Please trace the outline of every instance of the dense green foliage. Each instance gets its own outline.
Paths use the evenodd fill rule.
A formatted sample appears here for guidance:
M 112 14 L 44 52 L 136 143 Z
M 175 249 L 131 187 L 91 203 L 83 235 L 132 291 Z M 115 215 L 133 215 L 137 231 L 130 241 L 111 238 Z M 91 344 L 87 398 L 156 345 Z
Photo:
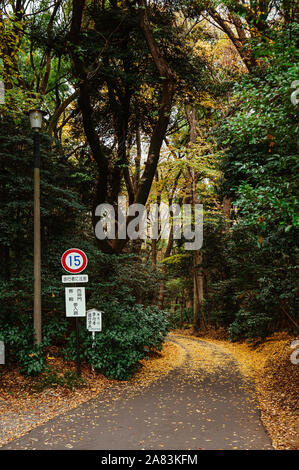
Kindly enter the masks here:
M 296 107 L 290 101 L 291 85 L 298 73 L 296 42 L 298 38 L 298 25 L 291 25 L 285 30 L 272 33 L 272 44 L 260 42 L 254 48 L 255 56 L 263 60 L 263 65 L 255 76 L 246 76 L 236 87 L 236 96 L 240 103 L 238 111 L 217 130 L 217 142 L 225 151 L 221 164 L 224 174 L 224 179 L 221 191 L 228 197 L 232 197 L 236 210 L 232 227 L 215 245 L 223 244 L 221 256 L 225 273 L 220 282 L 214 279 L 213 287 L 219 300 L 227 299 L 225 309 L 220 315 L 216 315 L 217 321 L 233 320 L 229 328 L 231 338 L 265 336 L 280 327 L 292 330 L 298 321 L 298 311 L 296 299 L 296 267 L 298 227 L 298 127 L 296 123 Z
M 231 340 L 264 337 L 279 329 L 298 332 L 296 265 L 298 229 L 297 192 L 298 127 L 296 123 L 298 106 L 291 102 L 292 84 L 298 77 L 298 28 L 290 2 L 238 1 L 234 0 L 150 2 L 130 0 L 97 2 L 63 0 L 53 3 L 46 1 L 3 1 L 0 28 L 0 77 L 5 85 L 5 100 L 0 106 L 0 301 L 0 339 L 5 340 L 7 364 L 17 364 L 23 374 L 37 376 L 46 370 L 45 383 L 74 383 L 73 377 L 58 378 L 47 366 L 46 353 L 53 345 L 66 360 L 76 360 L 75 322 L 65 317 L 64 290 L 60 257 L 66 249 L 77 246 L 87 253 L 89 282 L 86 288 L 87 307 L 103 310 L 103 331 L 97 334 L 94 344 L 83 319 L 79 319 L 81 360 L 110 377 L 127 380 L 150 351 L 160 349 L 170 327 L 191 327 L 204 332 L 210 325 L 226 328 Z M 99 240 L 95 238 L 96 208 L 99 203 L 112 203 L 116 208 L 118 195 L 126 196 L 130 203 L 202 203 L 204 207 L 203 247 L 199 250 L 186 251 L 184 238 L 175 241 L 171 230 L 168 238 L 142 243 L 137 240 Z M 48 111 L 41 137 L 42 338 L 40 346 L 35 344 L 32 318 L 33 300 L 33 144 L 27 116 L 23 111 L 41 105 Z
M 94 349 L 91 343 L 91 334 L 86 330 L 85 319 L 81 323 L 81 358 L 111 377 L 126 379 L 132 374 L 137 363 L 153 348 L 160 349 L 168 328 L 167 313 L 159 310 L 149 302 L 158 279 L 157 274 L 150 266 L 143 263 L 134 255 L 127 257 L 109 257 L 101 254 L 89 234 L 88 227 L 91 223 L 81 202 L 82 196 L 78 192 L 78 180 L 84 182 L 85 173 L 79 168 L 70 164 L 65 157 L 62 148 L 45 136 L 42 140 L 41 151 L 42 161 L 41 178 L 42 276 L 43 340 L 41 346 L 34 345 L 34 334 L 32 321 L 33 253 L 33 199 L 32 138 L 29 134 L 27 122 L 16 124 L 10 120 L 2 120 L 0 130 L 1 150 L 0 154 L 1 176 L 1 248 L 4 261 L 1 265 L 1 291 L 0 339 L 5 340 L 7 363 L 18 362 L 21 372 L 27 375 L 35 375 L 45 370 L 45 350 L 52 345 L 59 345 L 67 359 L 76 359 L 74 323 L 64 317 L 64 287 L 61 281 L 62 268 L 60 262 L 61 255 L 71 244 L 83 248 L 90 259 L 88 269 L 90 280 L 87 290 L 88 307 L 100 307 L 103 312 L 103 333 L 98 334 Z
M 233 85 L 234 113 L 220 123 L 216 117 L 212 140 L 215 149 L 223 153 L 218 160 L 218 166 L 222 173 L 215 186 L 218 200 L 225 198 L 233 203 L 229 218 L 214 211 L 207 196 L 207 188 L 198 193 L 205 207 L 202 266 L 204 279 L 204 298 L 202 312 L 203 321 L 202 328 L 212 325 L 228 329 L 230 339 L 235 340 L 247 338 L 264 337 L 282 328 L 292 332 L 298 332 L 298 292 L 297 288 L 298 222 L 298 127 L 296 121 L 297 109 L 290 99 L 292 91 L 291 85 L 298 73 L 298 53 L 296 46 L 298 39 L 298 25 L 292 24 L 280 30 L 270 32 L 271 42 L 262 37 L 251 42 L 252 52 L 261 65 L 252 74 L 247 74 Z M 168 278 L 173 281 L 167 284 L 168 303 L 175 296 L 177 303 L 192 287 L 192 256 L 177 246 L 175 253 L 163 262 L 168 268 Z M 173 305 L 176 328 L 181 322 L 182 309 L 179 304 Z M 175 294 L 172 286 L 179 280 L 183 281 Z M 183 319 L 186 324 L 192 323 L 191 317 Z

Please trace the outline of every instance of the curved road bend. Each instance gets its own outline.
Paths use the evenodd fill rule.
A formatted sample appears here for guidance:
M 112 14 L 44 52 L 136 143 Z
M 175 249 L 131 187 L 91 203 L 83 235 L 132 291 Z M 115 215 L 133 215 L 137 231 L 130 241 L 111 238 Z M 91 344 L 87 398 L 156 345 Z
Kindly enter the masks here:
M 246 383 L 240 373 L 234 359 L 218 346 L 199 340 L 172 335 L 168 338 L 184 349 L 186 354 L 183 364 L 147 387 L 138 389 L 133 392 L 130 386 L 122 383 L 106 390 L 95 398 L 62 415 L 61 415 L 34 429 L 22 437 L 3 446 L 1 450 L 41 450 L 48 449 L 121 450 L 150 449 L 161 450 L 260 449 L 272 449 L 271 442 L 260 420 L 260 413 L 253 395 L 253 385 Z

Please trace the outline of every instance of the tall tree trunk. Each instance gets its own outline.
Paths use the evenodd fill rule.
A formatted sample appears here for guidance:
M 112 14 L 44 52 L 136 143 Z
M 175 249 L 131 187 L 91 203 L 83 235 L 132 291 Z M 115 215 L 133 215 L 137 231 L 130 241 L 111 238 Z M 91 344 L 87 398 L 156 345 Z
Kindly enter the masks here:
M 165 289 L 166 285 L 166 281 L 165 277 L 161 280 L 160 284 L 158 300 L 158 305 L 159 309 L 163 309 L 164 303 Z M 172 249 L 173 245 L 173 226 L 172 224 L 170 231 L 169 238 L 166 250 L 164 255 L 164 259 L 170 256 L 171 254 Z
M 151 257 L 152 263 L 155 267 L 156 266 L 157 260 L 157 243 L 156 239 L 152 239 L 151 244 Z
M 134 203 L 145 205 L 148 199 L 153 180 L 155 176 L 160 155 L 161 147 L 168 127 L 175 89 L 176 81 L 176 74 L 170 68 L 166 60 L 163 56 L 154 36 L 148 16 L 146 2 L 142 2 L 143 7 L 140 10 L 140 25 L 148 47 L 158 72 L 165 78 L 162 85 L 160 106 L 157 120 L 152 133 L 149 145 L 148 155 L 140 181 L 140 183 L 134 199 Z M 128 240 L 115 239 L 112 244 L 113 250 L 117 253 L 121 252 Z M 127 224 L 134 218 L 132 215 L 127 218 Z
M 193 328 L 196 330 L 205 328 L 205 322 L 203 310 L 204 289 L 203 288 L 203 275 L 202 266 L 203 256 L 201 250 L 194 250 L 193 253 Z M 187 104 L 185 108 L 190 130 L 190 143 L 191 145 L 195 144 L 197 135 L 196 126 L 197 122 L 196 115 L 196 109 L 194 105 L 190 110 L 190 108 Z M 192 167 L 189 172 L 191 177 L 191 203 L 193 208 L 195 208 L 195 203 L 197 203 L 196 188 L 197 174 L 196 176 L 194 170 Z
M 183 327 L 183 304 L 184 300 L 182 296 L 180 304 L 180 321 L 179 328 L 182 329 Z
M 230 198 L 224 197 L 222 203 L 222 211 L 224 215 L 228 218 L 230 217 L 231 208 L 232 204 L 232 199 Z
M 142 152 L 141 142 L 140 129 L 140 128 L 138 124 L 136 131 L 136 150 L 135 165 L 134 184 L 134 188 L 136 194 L 138 187 L 140 183 L 140 168 Z

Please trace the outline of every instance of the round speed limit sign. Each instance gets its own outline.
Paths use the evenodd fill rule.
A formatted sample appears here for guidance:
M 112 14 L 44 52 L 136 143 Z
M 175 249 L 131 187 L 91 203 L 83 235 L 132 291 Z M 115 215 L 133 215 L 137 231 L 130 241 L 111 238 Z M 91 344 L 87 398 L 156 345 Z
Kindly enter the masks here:
M 88 260 L 86 255 L 82 250 L 75 248 L 71 248 L 64 252 L 61 259 L 61 263 L 64 269 L 68 272 L 74 274 L 76 274 L 81 272 L 86 268 Z

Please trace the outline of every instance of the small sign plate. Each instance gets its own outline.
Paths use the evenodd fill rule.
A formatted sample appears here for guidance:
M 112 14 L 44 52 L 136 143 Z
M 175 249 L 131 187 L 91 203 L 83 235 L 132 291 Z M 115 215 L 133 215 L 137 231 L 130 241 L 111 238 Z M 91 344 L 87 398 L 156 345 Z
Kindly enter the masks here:
M 85 292 L 85 287 L 66 287 L 65 290 L 66 313 L 66 317 L 86 317 Z
M 98 332 L 102 331 L 102 312 L 98 310 L 94 309 L 91 309 L 86 312 L 86 320 L 87 320 L 86 324 L 88 331 L 94 332 Z
M 4 341 L 0 341 L 0 364 L 4 365 L 5 363 L 5 346 Z
M 63 275 L 62 278 L 62 283 L 83 283 L 88 282 L 88 275 Z

